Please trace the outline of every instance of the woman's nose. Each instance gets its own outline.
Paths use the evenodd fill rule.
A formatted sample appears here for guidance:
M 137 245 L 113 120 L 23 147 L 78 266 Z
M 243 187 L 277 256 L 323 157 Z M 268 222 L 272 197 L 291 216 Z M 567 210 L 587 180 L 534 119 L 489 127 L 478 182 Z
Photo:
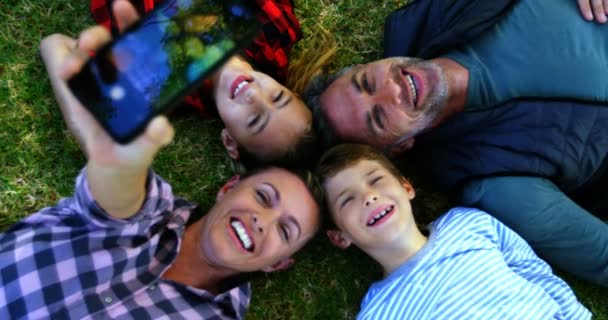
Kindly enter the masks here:
M 253 224 L 254 232 L 256 232 L 263 233 L 264 229 L 262 225 L 263 224 L 259 217 L 255 215 L 253 217 Z

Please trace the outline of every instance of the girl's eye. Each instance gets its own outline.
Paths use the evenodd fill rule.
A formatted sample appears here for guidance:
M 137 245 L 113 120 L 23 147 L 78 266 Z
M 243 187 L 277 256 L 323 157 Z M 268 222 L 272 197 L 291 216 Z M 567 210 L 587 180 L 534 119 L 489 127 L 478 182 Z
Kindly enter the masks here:
M 284 94 L 284 91 L 282 90 L 273 98 L 273 102 L 275 103 L 279 101 L 280 101 Z
M 270 199 L 268 195 L 262 191 L 256 191 L 256 197 L 259 203 L 263 205 L 264 206 L 269 207 L 271 206 Z
M 382 179 L 384 178 L 381 176 L 379 177 L 377 177 L 373 179 L 370 183 L 372 185 L 376 184 L 376 183 Z
M 252 127 L 259 122 L 260 118 L 260 114 L 256 114 L 253 118 L 250 119 L 247 125 L 247 127 Z

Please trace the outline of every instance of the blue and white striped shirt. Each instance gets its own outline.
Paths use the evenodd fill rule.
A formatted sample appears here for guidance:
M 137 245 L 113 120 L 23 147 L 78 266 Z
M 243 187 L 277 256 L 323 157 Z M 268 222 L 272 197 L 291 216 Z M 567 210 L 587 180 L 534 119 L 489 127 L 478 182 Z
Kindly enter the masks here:
M 526 242 L 513 231 L 486 213 L 472 208 L 454 208 L 430 225 L 430 236 L 428 242 L 418 253 L 383 280 L 373 284 L 363 299 L 358 319 L 548 319 L 591 319 L 591 313 L 577 299 L 568 285 L 554 274 L 548 264 L 538 258 Z

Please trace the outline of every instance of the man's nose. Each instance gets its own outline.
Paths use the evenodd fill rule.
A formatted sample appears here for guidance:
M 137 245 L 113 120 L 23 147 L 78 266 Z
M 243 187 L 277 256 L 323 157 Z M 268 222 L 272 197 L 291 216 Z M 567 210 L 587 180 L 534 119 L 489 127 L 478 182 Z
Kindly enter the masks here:
M 389 77 L 380 87 L 378 91 L 378 95 L 380 100 L 381 100 L 379 104 L 384 105 L 401 105 L 402 95 L 401 88 L 395 79 Z

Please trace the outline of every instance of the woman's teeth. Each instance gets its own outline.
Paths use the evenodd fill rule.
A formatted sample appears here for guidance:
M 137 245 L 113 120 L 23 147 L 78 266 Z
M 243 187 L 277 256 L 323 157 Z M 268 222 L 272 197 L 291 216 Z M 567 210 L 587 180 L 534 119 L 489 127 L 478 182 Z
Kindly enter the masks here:
M 231 225 L 241 243 L 246 250 L 251 250 L 252 248 L 253 243 L 250 238 L 241 222 L 237 220 L 231 222 Z

